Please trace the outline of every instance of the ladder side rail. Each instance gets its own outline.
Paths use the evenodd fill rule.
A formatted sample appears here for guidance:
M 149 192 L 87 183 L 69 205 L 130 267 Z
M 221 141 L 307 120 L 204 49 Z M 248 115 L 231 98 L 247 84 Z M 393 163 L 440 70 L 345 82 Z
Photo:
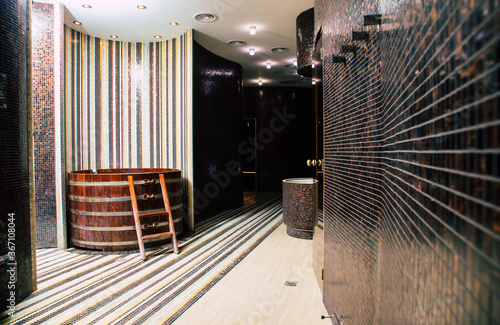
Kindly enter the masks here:
M 160 183 L 162 191 L 163 199 L 166 211 L 167 211 L 168 216 L 169 232 L 171 233 L 172 237 L 172 241 L 173 249 L 175 254 L 178 254 L 178 247 L 176 235 L 170 206 L 167 187 L 166 187 L 164 175 L 160 173 L 159 175 L 160 179 Z
M 142 260 L 146 260 L 146 256 L 145 251 L 143 238 L 142 233 L 141 224 L 140 220 L 138 207 L 137 200 L 134 187 L 133 176 L 129 175 L 128 176 L 128 180 L 131 197 L 132 206 L 135 225 L 140 253 Z

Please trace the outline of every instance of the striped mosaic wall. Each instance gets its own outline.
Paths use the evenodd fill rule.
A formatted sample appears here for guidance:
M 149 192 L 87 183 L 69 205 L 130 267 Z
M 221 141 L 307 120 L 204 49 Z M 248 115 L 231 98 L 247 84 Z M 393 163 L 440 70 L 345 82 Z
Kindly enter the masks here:
M 191 81 L 192 33 L 191 29 L 176 39 L 147 43 L 135 43 L 106 40 L 86 35 L 66 27 L 65 32 L 65 56 L 67 160 L 67 171 L 98 168 L 177 168 L 182 170 L 184 181 L 184 202 L 191 202 L 189 186 L 192 172 Z

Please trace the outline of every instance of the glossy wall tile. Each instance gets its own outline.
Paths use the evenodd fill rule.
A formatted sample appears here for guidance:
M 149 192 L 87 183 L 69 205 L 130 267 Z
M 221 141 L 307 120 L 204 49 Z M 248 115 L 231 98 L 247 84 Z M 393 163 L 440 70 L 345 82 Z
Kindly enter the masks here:
M 0 2 L 0 126 L 0 286 L 0 311 L 8 309 L 14 316 L 16 312 L 16 303 L 36 289 L 36 278 L 34 260 L 35 247 L 32 247 L 31 239 L 34 234 L 34 221 L 32 217 L 30 184 L 32 175 L 29 170 L 33 167 L 30 163 L 31 149 L 30 125 L 31 119 L 31 66 L 30 21 L 31 1 L 15 0 L 6 0 Z
M 57 215 L 63 214 L 65 203 L 64 199 L 58 201 L 56 197 L 65 198 L 64 175 L 65 168 L 64 159 L 64 119 L 63 90 L 64 86 L 63 73 L 63 20 L 64 5 L 60 4 L 33 2 L 32 9 L 32 87 L 33 119 L 33 134 L 35 185 L 36 240 L 37 248 L 57 247 Z M 60 229 L 60 234 L 65 231 Z
M 207 218 L 211 218 L 219 212 L 243 205 L 243 195 L 241 179 L 240 157 L 238 146 L 242 141 L 241 126 L 242 120 L 242 65 L 223 58 L 211 52 L 198 43 L 194 41 L 193 52 L 193 123 L 194 211 L 196 223 Z
M 345 324 L 491 324 L 500 322 L 500 163 L 499 73 L 499 1 L 352 1 L 340 2 L 316 0 L 316 31 L 323 30 L 323 51 L 325 107 L 325 265 L 324 300 L 328 310 Z M 381 25 L 363 25 L 366 14 L 381 14 Z M 354 40 L 353 31 L 367 31 L 369 38 Z M 357 54 L 343 52 L 342 45 L 355 45 Z M 345 63 L 340 63 L 339 56 L 345 57 Z

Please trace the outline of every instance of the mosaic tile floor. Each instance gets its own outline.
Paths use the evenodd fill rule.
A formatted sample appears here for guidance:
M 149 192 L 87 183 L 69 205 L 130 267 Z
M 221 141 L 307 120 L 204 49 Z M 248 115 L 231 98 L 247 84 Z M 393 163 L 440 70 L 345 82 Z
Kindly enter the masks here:
M 281 196 L 276 194 L 261 194 L 256 197 L 255 202 L 238 209 L 228 211 L 199 226 L 194 236 L 181 244 L 181 255 L 173 255 L 168 247 L 152 253 L 145 262 L 141 261 L 138 253 L 128 254 L 85 254 L 78 250 L 71 249 L 65 250 L 47 249 L 37 250 L 38 290 L 17 305 L 16 315 L 10 318 L 6 313 L 0 314 L 0 323 L 7 324 L 171 324 L 218 282 L 265 239 L 282 224 L 282 209 Z
M 313 248 L 315 241 L 299 239 L 287 235 L 285 225 L 282 224 L 274 231 L 242 261 L 175 321 L 174 325 L 236 325 L 324 325 L 331 324 L 331 319 L 321 319 L 321 315 L 328 315 L 322 302 L 322 295 L 313 267 Z M 319 227 L 315 236 L 321 235 Z M 291 286 L 285 284 L 288 282 L 296 284 Z

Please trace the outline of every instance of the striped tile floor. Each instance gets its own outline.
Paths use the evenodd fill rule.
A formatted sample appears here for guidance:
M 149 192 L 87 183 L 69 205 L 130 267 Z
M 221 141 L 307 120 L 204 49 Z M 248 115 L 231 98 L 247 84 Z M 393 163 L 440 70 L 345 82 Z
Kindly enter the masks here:
M 171 324 L 223 277 L 282 223 L 282 207 L 281 196 L 276 194 L 259 194 L 253 202 L 241 208 L 225 212 L 198 226 L 193 237 L 180 244 L 181 255 L 174 255 L 168 247 L 155 252 L 145 261 L 141 261 L 138 253 L 117 255 L 87 254 L 75 249 L 62 250 L 50 249 L 37 250 L 38 290 L 17 305 L 15 317 L 11 317 L 5 312 L 0 315 L 0 323 L 7 324 Z

